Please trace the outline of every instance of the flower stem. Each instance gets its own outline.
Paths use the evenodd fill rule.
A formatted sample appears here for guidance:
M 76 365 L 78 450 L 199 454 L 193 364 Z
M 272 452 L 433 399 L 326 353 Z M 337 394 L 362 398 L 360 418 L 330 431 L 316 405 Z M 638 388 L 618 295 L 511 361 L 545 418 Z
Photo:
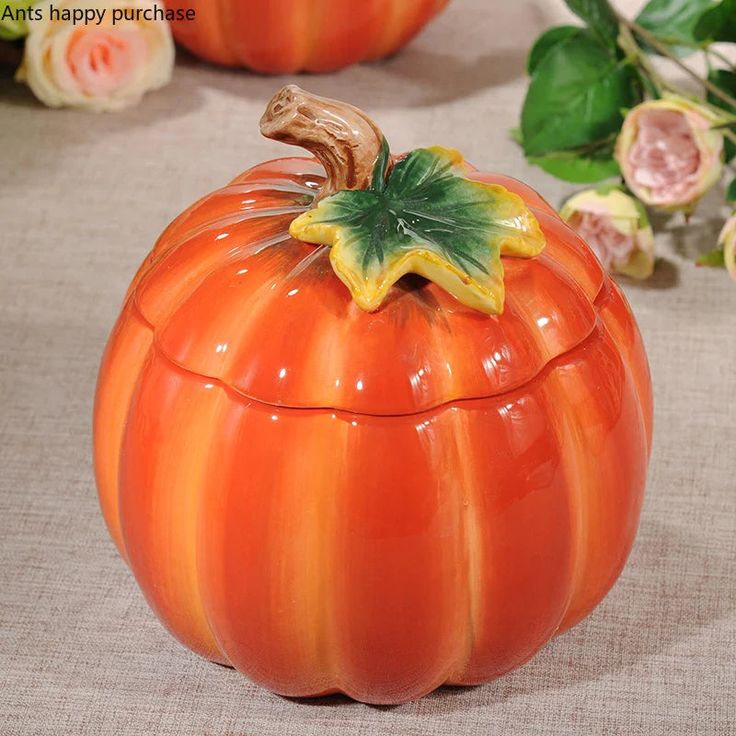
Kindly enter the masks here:
M 736 99 L 724 91 L 707 79 L 702 77 L 684 63 L 663 43 L 653 34 L 635 22 L 627 19 L 619 15 L 618 17 L 621 24 L 629 30 L 629 32 L 643 39 L 657 51 L 658 53 L 667 58 L 694 80 L 696 81 L 714 96 L 730 106 L 736 109 Z
M 639 66 L 653 86 L 658 96 L 662 96 L 663 92 L 668 91 L 673 91 L 671 85 L 656 70 L 649 60 L 647 54 L 643 53 L 630 30 L 623 22 L 620 28 L 619 46 L 624 50 L 634 63 Z

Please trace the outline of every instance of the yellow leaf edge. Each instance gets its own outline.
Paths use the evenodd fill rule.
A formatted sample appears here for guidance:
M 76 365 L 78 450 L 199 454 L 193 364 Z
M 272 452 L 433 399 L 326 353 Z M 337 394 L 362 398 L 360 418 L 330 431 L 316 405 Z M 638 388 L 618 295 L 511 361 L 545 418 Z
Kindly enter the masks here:
M 488 284 L 484 284 L 450 262 L 420 245 L 390 262 L 382 279 L 358 279 L 346 265 L 347 261 L 342 254 L 347 242 L 343 236 L 344 226 L 339 223 L 326 223 L 315 221 L 320 213 L 320 208 L 330 205 L 330 196 L 324 199 L 314 208 L 293 219 L 289 229 L 290 236 L 307 243 L 330 246 L 330 262 L 334 272 L 348 289 L 357 305 L 366 312 L 373 312 L 379 309 L 394 284 L 407 273 L 415 273 L 435 283 L 465 305 L 488 315 L 499 315 L 503 313 L 505 298 L 504 271 L 500 255 L 531 258 L 540 255 L 546 244 L 546 239 L 536 218 L 522 198 L 501 185 L 474 180 L 465 175 L 468 168 L 460 151 L 437 146 L 427 149 L 436 154 L 451 157 L 452 165 L 463 170 L 462 178 L 475 187 L 491 193 L 498 199 L 505 200 L 506 207 L 518 209 L 517 219 L 523 219 L 525 226 L 524 235 L 504 237 L 499 244 L 499 259 L 490 265 Z M 488 246 L 493 248 L 493 236 L 489 235 Z

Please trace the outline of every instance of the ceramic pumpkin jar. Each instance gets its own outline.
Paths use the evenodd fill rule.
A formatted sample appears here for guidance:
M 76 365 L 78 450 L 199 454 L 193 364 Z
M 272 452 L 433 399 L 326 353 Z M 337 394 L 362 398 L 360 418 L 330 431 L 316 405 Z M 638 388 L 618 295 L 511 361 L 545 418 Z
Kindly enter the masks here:
M 167 8 L 185 11 L 194 9 L 194 20 L 173 21 L 172 28 L 176 40 L 193 53 L 209 61 L 228 66 L 243 66 L 262 73 L 330 72 L 361 61 L 375 60 L 393 54 L 405 45 L 437 14 L 446 6 L 449 0 L 164 0 Z
M 516 667 L 595 608 L 619 575 L 634 539 L 643 494 L 651 433 L 651 390 L 644 348 L 627 302 L 586 245 L 533 190 L 512 178 L 475 171 L 456 151 L 434 147 L 392 157 L 378 128 L 359 110 L 288 87 L 273 99 L 261 123 L 265 135 L 312 150 L 316 158 L 285 158 L 258 165 L 186 210 L 165 230 L 131 285 L 101 365 L 95 411 L 95 462 L 101 504 L 110 532 L 156 613 L 179 640 L 208 659 L 233 666 L 258 683 L 288 696 L 313 696 L 339 691 L 369 703 L 398 703 L 421 696 L 444 683 L 482 683 Z

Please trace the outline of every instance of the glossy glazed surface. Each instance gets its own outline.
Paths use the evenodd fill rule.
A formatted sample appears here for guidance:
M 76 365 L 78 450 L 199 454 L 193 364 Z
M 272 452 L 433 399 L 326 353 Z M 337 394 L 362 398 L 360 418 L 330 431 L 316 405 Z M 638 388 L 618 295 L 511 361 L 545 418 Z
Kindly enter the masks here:
M 308 206 L 321 181 L 321 168 L 309 159 L 283 159 L 256 167 L 189 209 L 170 225 L 135 278 L 102 361 L 95 412 L 95 461 L 101 504 L 112 535 L 156 612 L 180 641 L 206 657 L 231 664 L 256 681 L 282 694 L 304 696 L 339 691 L 366 702 L 391 703 L 417 698 L 445 682 L 477 683 L 499 676 L 528 659 L 555 634 L 586 616 L 614 583 L 631 548 L 641 505 L 651 434 L 651 390 L 644 348 L 626 301 L 587 248 L 536 193 L 513 179 L 476 173 L 521 195 L 536 214 L 549 242 L 535 260 L 505 258 L 507 298 L 505 314 L 490 318 L 460 305 L 438 287 L 415 280 L 402 284 L 376 314 L 361 311 L 331 270 L 325 250 L 292 240 L 287 233 L 290 221 Z
M 503 258 L 507 298 L 504 314 L 495 320 L 460 304 L 440 287 L 414 278 L 396 289 L 380 311 L 366 316 L 329 266 L 329 250 L 292 240 L 287 233 L 289 222 L 308 207 L 321 182 L 318 165 L 301 159 L 285 159 L 255 168 L 178 218 L 162 236 L 154 252 L 155 264 L 139 274 L 131 310 L 158 330 L 158 348 L 172 361 L 196 373 L 216 379 L 248 397 L 280 406 L 337 408 L 369 414 L 405 414 L 429 409 L 456 399 L 490 396 L 525 384 L 553 358 L 571 349 L 592 332 L 597 318 L 594 302 L 605 277 L 596 259 L 572 231 L 543 205 L 535 210 L 548 240 L 544 253 L 536 259 Z M 525 191 L 523 185 L 500 177 L 476 176 Z
M 392 54 L 406 44 L 428 22 L 448 4 L 447 0 L 163 0 L 168 8 L 196 11 L 195 21 L 176 21 L 171 24 L 176 40 L 192 52 L 209 61 L 230 66 L 244 66 L 263 73 L 287 73 L 300 71 L 323 72 L 333 71 L 360 61 L 374 60 Z
M 471 171 L 459 151 L 438 146 L 415 150 L 394 159 L 384 138 L 380 154 L 372 169 L 371 184 L 366 188 L 338 191 L 322 200 L 291 223 L 288 233 L 297 240 L 329 248 L 329 258 L 334 272 L 350 291 L 353 301 L 365 311 L 377 312 L 403 277 L 409 275 L 424 277 L 466 306 L 487 315 L 500 315 L 504 312 L 505 293 L 503 255 L 524 258 L 538 257 L 546 246 L 546 238 L 536 217 L 520 196 L 497 184 L 470 178 Z

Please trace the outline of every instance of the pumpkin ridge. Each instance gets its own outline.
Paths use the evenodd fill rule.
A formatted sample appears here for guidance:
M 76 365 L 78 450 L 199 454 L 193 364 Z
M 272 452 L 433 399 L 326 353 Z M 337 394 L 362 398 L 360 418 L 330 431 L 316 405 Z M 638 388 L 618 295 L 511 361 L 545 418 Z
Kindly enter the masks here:
M 214 633 L 205 613 L 201 592 L 202 586 L 197 565 L 198 546 L 183 529 L 197 529 L 203 489 L 207 487 L 206 466 L 201 468 L 189 452 L 185 457 L 177 457 L 177 453 L 164 452 L 159 456 L 171 464 L 173 455 L 182 485 L 191 484 L 186 495 L 179 486 L 176 495 L 167 489 L 172 477 L 159 468 L 142 462 L 123 466 L 133 477 L 133 483 L 121 471 L 116 494 L 117 512 L 126 560 L 135 574 L 156 576 L 155 567 L 174 557 L 177 564 L 170 584 L 146 589 L 146 598 L 179 641 L 203 655 L 227 664 L 228 659 Z M 173 368 L 156 350 L 153 340 L 136 378 L 119 447 L 120 457 L 141 452 L 147 443 L 135 423 L 148 423 L 145 418 L 146 396 L 158 391 L 159 381 L 155 379 L 163 367 Z M 194 416 L 201 421 L 196 424 L 182 423 L 178 433 L 167 433 L 165 426 L 147 427 L 164 445 L 193 447 L 203 457 L 208 451 L 209 439 L 216 434 L 219 416 L 226 409 L 230 396 L 224 392 L 219 403 L 210 404 L 205 412 L 181 401 L 181 394 L 177 394 L 169 407 L 186 416 Z M 147 502 L 156 499 L 151 505 L 152 519 L 142 519 L 139 513 L 141 497 Z M 174 372 L 188 381 L 200 379 L 173 366 Z M 174 626 L 171 618 L 162 612 L 176 610 Z M 190 472 L 182 472 L 181 463 L 191 463 Z M 136 473 L 143 473 L 147 482 L 136 482 Z M 206 398 L 201 393 L 193 400 L 196 404 Z M 156 531 L 157 521 L 169 534 Z M 171 533 L 171 523 L 176 523 L 178 533 Z M 203 432 L 202 418 L 210 420 L 203 423 L 209 432 Z M 179 516 L 185 507 L 192 513 Z
M 459 430 L 451 434 L 458 444 L 458 464 L 462 479 L 461 497 L 459 497 L 461 525 L 460 537 L 465 555 L 464 567 L 467 571 L 465 583 L 466 587 L 465 596 L 467 610 L 465 618 L 465 633 L 463 644 L 455 661 L 443 677 L 442 684 L 461 683 L 463 676 L 476 648 L 481 616 L 483 578 L 481 572 L 482 565 L 490 566 L 492 562 L 488 557 L 483 535 L 480 529 L 479 509 L 482 505 L 479 499 L 480 495 L 481 482 L 474 472 L 474 468 L 463 462 L 462 458 L 470 456 L 462 440 L 468 436 L 467 425 L 467 415 L 462 412 L 456 412 L 454 418 Z
M 640 443 L 627 439 L 634 433 L 645 446 L 646 425 L 635 379 L 618 343 L 602 316 L 599 329 L 602 338 L 603 348 L 614 355 L 621 375 L 620 388 L 620 412 L 634 408 L 636 422 L 627 417 L 625 439 L 620 432 L 614 434 L 620 447 L 611 448 L 611 434 L 605 440 L 609 456 L 602 456 L 594 447 L 596 431 L 592 433 L 593 423 L 585 433 L 577 420 L 575 406 L 570 402 L 566 422 L 578 433 L 573 442 L 577 452 L 567 452 L 562 457 L 587 460 L 583 468 L 565 469 L 572 500 L 571 507 L 576 513 L 572 527 L 572 534 L 575 541 L 571 579 L 570 595 L 556 633 L 563 633 L 588 615 L 603 599 L 617 579 L 630 551 L 638 520 L 646 474 L 647 458 L 639 458 L 639 473 L 634 474 L 632 481 L 637 492 L 623 498 L 633 504 L 628 513 L 621 513 L 614 468 L 627 458 L 622 454 L 627 448 L 630 452 Z M 589 394 L 596 399 L 596 413 L 601 417 L 611 416 L 604 403 L 611 396 L 599 387 L 595 390 L 583 383 Z M 609 547 L 623 553 L 611 561 L 611 554 L 605 554 L 603 562 L 595 557 Z M 629 523 L 634 522 L 634 529 L 620 529 L 614 525 L 618 517 Z M 555 394 L 559 397 L 567 397 L 564 382 L 561 377 Z M 594 371 L 601 369 L 599 363 L 591 361 L 585 364 L 582 370 Z M 625 543 L 606 544 L 607 539 L 626 539 Z M 594 487 L 584 485 L 581 480 L 593 481 Z M 598 444 L 604 445 L 603 438 L 598 438 Z
M 158 252 L 160 244 L 172 239 L 190 237 L 201 227 L 208 223 L 215 224 L 221 219 L 226 219 L 247 213 L 266 212 L 271 209 L 296 207 L 304 211 L 315 194 L 307 190 L 303 190 L 265 180 L 261 182 L 232 183 L 212 192 L 198 201 L 169 223 L 154 245 L 153 252 Z M 258 199 L 251 200 L 246 207 L 242 206 L 233 208 L 228 199 L 251 194 L 266 197 L 270 194 L 293 195 L 292 197 L 284 196 L 284 204 L 280 206 L 270 203 L 265 206 L 261 205 Z M 213 215 L 203 212 L 219 205 L 224 210 Z M 299 203 L 299 197 L 309 198 L 309 202 Z
M 136 285 L 133 296 L 142 314 L 147 314 L 148 310 L 154 308 L 160 311 L 163 305 L 168 305 L 164 313 L 169 319 L 193 296 L 204 281 L 220 268 L 235 262 L 245 254 L 256 255 L 264 251 L 278 246 L 290 240 L 289 234 L 273 234 L 260 238 L 252 243 L 243 246 L 239 252 L 232 254 L 232 250 L 211 252 L 206 260 L 198 262 L 199 269 L 192 279 L 192 268 L 186 269 L 189 277 L 186 282 L 176 281 L 176 291 L 167 292 L 164 296 L 154 299 L 151 305 L 146 306 L 148 295 L 159 282 L 172 277 L 169 269 L 174 267 L 169 263 L 167 269 L 167 257 L 156 262 L 155 266 L 146 272 Z M 184 245 L 190 244 L 194 240 L 186 240 L 175 250 L 170 252 L 169 256 L 177 254 Z M 151 317 L 148 320 L 157 324 L 161 317 Z M 183 269 L 184 265 L 178 267 Z
M 227 216 L 219 215 L 197 223 L 188 229 L 183 229 L 183 216 L 192 217 L 197 213 L 199 205 L 193 207 L 181 216 L 172 221 L 157 241 L 138 269 L 127 291 L 125 300 L 131 297 L 138 289 L 142 281 L 146 279 L 168 258 L 192 240 L 204 235 L 209 230 L 216 230 L 222 225 L 239 226 L 246 222 L 261 218 L 278 217 L 302 212 L 304 208 L 299 205 L 258 209 L 254 208 L 246 210 Z M 209 203 L 214 194 L 202 199 L 202 204 Z
M 543 365 L 536 373 L 527 380 L 492 394 L 450 398 L 435 405 L 423 408 L 417 411 L 389 413 L 373 413 L 353 410 L 345 407 L 333 406 L 305 406 L 282 403 L 272 403 L 258 398 L 245 392 L 241 389 L 217 376 L 204 374 L 193 370 L 175 359 L 161 344 L 159 331 L 140 311 L 137 304 L 133 303 L 132 307 L 136 317 L 144 323 L 153 334 L 152 348 L 164 359 L 179 370 L 198 378 L 219 386 L 241 401 L 275 409 L 297 410 L 307 412 L 331 412 L 341 415 L 346 419 L 350 417 L 369 417 L 381 419 L 420 418 L 456 405 L 469 405 L 489 399 L 511 395 L 538 382 L 552 369 L 561 364 L 579 349 L 584 347 L 594 338 L 601 323 L 598 319 L 589 333 L 567 351 L 556 356 Z
M 517 294 L 513 288 L 509 293 L 507 318 L 511 320 L 516 312 L 519 318 L 507 323 L 507 330 L 517 330 L 517 337 L 524 333 L 523 343 L 528 351 L 534 346 L 537 357 L 532 362 L 537 364 L 536 368 L 520 378 L 500 375 L 495 379 L 490 373 L 487 379 L 471 381 L 476 385 L 473 393 L 463 392 L 463 374 L 449 381 L 440 373 L 436 373 L 431 385 L 431 391 L 417 405 L 419 412 L 449 401 L 495 395 L 517 388 L 530 380 L 543 369 L 545 362 L 555 355 L 563 355 L 588 335 L 595 327 L 595 300 L 591 302 L 565 266 L 557 258 L 549 257 L 540 262 L 535 268 L 551 284 L 565 285 L 571 294 L 578 293 L 576 301 L 582 310 L 591 309 L 591 317 L 584 331 L 578 333 L 574 340 L 562 345 L 563 350 L 550 343 L 540 331 L 534 319 L 523 311 L 517 313 Z M 161 334 L 182 309 L 195 309 L 198 291 L 210 278 L 220 278 L 219 274 L 224 274 L 239 261 L 247 268 L 252 258 L 266 250 L 283 247 L 291 240 L 293 247 L 298 248 L 297 243 L 285 235 L 261 239 L 247 245 L 238 253 L 230 256 L 220 253 L 208 257 L 209 262 L 197 278 L 193 279 L 172 299 L 170 292 L 165 292 L 170 307 L 159 301 L 153 314 L 143 295 L 151 279 L 156 279 L 156 273 L 168 274 L 166 256 L 149 271 L 138 285 L 133 296 L 138 313 Z M 319 260 L 325 253 L 306 249 L 289 255 L 274 250 L 274 258 L 284 258 L 282 267 L 276 262 L 271 270 L 283 287 L 273 294 L 276 300 L 265 306 L 265 313 L 278 314 L 280 298 L 285 297 L 286 286 L 294 279 L 294 288 L 299 288 L 303 278 L 308 284 L 318 278 L 319 274 L 303 276 L 303 272 L 315 261 Z M 238 380 L 237 374 L 228 369 L 228 375 L 187 363 L 187 359 L 176 358 L 174 353 L 170 353 L 171 357 L 183 367 L 199 375 L 210 376 L 214 373 L 221 379 L 232 384 L 239 393 L 267 404 L 297 407 L 306 405 L 305 397 L 299 398 L 300 391 L 284 398 L 256 393 Z M 434 334 L 438 340 L 446 346 L 443 350 L 456 351 L 459 346 L 451 336 L 452 327 L 440 328 L 428 330 L 428 336 Z M 350 397 L 334 395 L 333 400 L 328 399 L 320 405 L 325 408 L 340 407 L 358 413 L 364 413 L 360 405 L 350 404 Z M 234 335 L 230 335 L 231 350 L 239 351 L 245 348 L 243 341 L 244 333 L 239 330 Z M 384 412 L 373 412 L 377 415 L 403 414 L 412 412 L 401 408 L 394 410 L 388 406 Z M 517 277 L 512 273 L 514 266 L 512 257 L 503 257 L 512 280 Z M 323 324 L 326 329 L 337 329 L 331 318 Z M 247 291 L 243 297 L 243 308 L 251 297 Z M 418 308 L 424 310 L 433 308 L 420 302 Z M 277 356 L 265 354 L 261 356 L 266 360 L 271 360 Z M 437 306 L 429 314 L 438 314 L 437 309 L 442 310 L 443 306 Z M 575 334 L 565 330 L 562 337 L 569 337 Z M 502 342 L 499 347 L 506 342 L 503 331 L 500 335 Z M 476 390 L 483 385 L 489 386 L 490 390 Z M 251 355 L 254 348 L 253 341 L 245 340 L 250 343 Z M 436 349 L 431 349 L 429 354 L 438 354 Z M 394 295 L 397 299 L 401 294 L 400 290 Z M 203 340 L 208 336 L 204 333 L 200 333 Z M 600 298 L 600 289 L 596 299 Z M 264 239 L 268 244 L 263 246 Z M 521 327 L 523 333 L 518 332 Z
M 525 266 L 514 256 L 503 256 L 507 280 L 515 286 L 508 291 L 508 311 L 518 313 L 516 320 L 510 313 L 500 327 L 490 324 L 486 338 L 476 325 L 472 332 L 485 343 L 476 340 L 478 361 L 468 370 L 461 365 L 458 351 L 466 344 L 464 317 L 457 317 L 455 301 L 441 296 L 431 285 L 404 280 L 389 298 L 384 316 L 378 315 L 378 322 L 399 320 L 408 323 L 401 328 L 401 334 L 408 335 L 417 316 L 426 315 L 426 326 L 420 328 L 427 338 L 436 333 L 436 339 L 416 346 L 418 365 L 427 359 L 436 370 L 422 382 L 420 390 L 403 383 L 396 384 L 403 396 L 396 406 L 378 406 L 375 415 L 421 411 L 455 399 L 489 396 L 518 387 L 538 373 L 549 358 L 571 348 L 594 328 L 595 318 L 592 305 L 599 292 L 602 275 L 599 263 L 571 233 L 562 227 L 563 243 L 557 230 L 550 230 L 546 212 L 539 210 L 541 226 L 550 233 L 548 251 L 537 258 L 538 264 Z M 265 335 L 266 344 L 254 337 L 243 339 L 245 333 L 236 325 L 226 336 L 232 350 L 245 350 L 239 369 L 226 375 L 171 352 L 172 356 L 192 371 L 206 376 L 214 374 L 226 381 L 231 380 L 241 393 L 275 405 L 340 407 L 361 413 L 370 401 L 338 389 L 314 397 L 308 385 L 279 385 L 267 374 L 276 360 L 291 360 L 294 348 L 287 336 L 300 319 L 283 292 L 307 288 L 317 304 L 325 302 L 325 309 L 310 305 L 297 335 L 303 344 L 313 342 L 318 353 L 310 360 L 318 371 L 335 366 L 349 382 L 354 369 L 349 356 L 357 357 L 358 344 L 343 341 L 358 322 L 339 292 L 342 287 L 331 273 L 304 273 L 311 262 L 303 260 L 314 248 L 303 244 L 304 251 L 284 234 L 272 256 L 283 259 L 283 267 L 274 265 L 273 275 L 284 285 L 294 278 L 293 287 L 278 289 L 266 311 L 274 325 L 280 320 L 284 331 L 283 348 L 277 330 Z M 225 240 L 220 254 L 214 252 L 212 241 L 227 218 L 206 218 L 212 225 L 201 224 L 190 232 L 183 230 L 176 247 L 166 247 L 166 253 L 137 285 L 135 298 L 141 312 L 162 332 L 181 310 L 197 310 L 196 300 L 210 307 L 214 318 L 225 306 L 217 300 L 204 300 L 197 295 L 199 287 L 211 278 L 227 280 L 227 271 L 239 260 L 244 268 L 261 268 L 259 257 L 247 251 L 253 244 L 244 245 L 239 253 L 231 253 Z M 143 295 L 148 287 L 160 277 L 166 280 L 170 268 L 182 269 L 189 258 L 200 272 L 194 280 L 188 272 L 184 286 L 173 282 L 161 291 L 153 313 Z M 280 227 L 271 208 L 236 215 L 231 223 L 252 222 L 262 231 L 272 233 Z M 335 347 L 340 364 L 320 362 L 317 336 L 328 329 L 347 347 Z M 284 177 L 301 178 L 297 172 L 316 165 L 312 158 L 294 158 L 270 163 L 290 168 Z M 272 181 L 276 175 L 269 169 L 247 171 L 235 186 L 258 186 L 261 173 Z M 441 350 L 429 347 L 432 341 L 442 345 L 454 367 L 445 376 L 437 363 Z M 200 354 L 213 330 L 203 323 L 203 329 L 194 331 Z M 428 297 L 401 304 L 396 303 L 413 283 L 412 293 Z M 546 315 L 564 318 L 558 326 L 554 323 L 541 330 L 537 321 Z M 506 369 L 510 360 L 525 367 L 525 376 L 511 375 Z M 534 282 L 531 276 L 544 282 L 546 296 L 534 297 Z M 494 367 L 492 343 L 504 354 L 501 363 Z M 207 238 L 201 245 L 193 242 L 189 256 L 181 249 L 197 238 Z M 260 359 L 261 368 L 247 368 L 245 360 Z M 245 285 L 242 306 L 247 302 L 252 286 Z M 404 381 L 397 366 L 391 381 Z M 248 370 L 250 377 L 240 381 L 236 373 Z M 198 247 L 205 247 L 212 252 L 198 257 Z M 232 242 L 249 237 L 246 233 L 230 237 Z M 561 308 L 565 302 L 576 306 L 577 311 Z M 516 310 L 517 299 L 526 309 Z M 345 319 L 345 332 L 337 323 Z M 360 330 L 371 330 L 369 321 Z M 564 287 L 562 294 L 550 291 Z M 236 302 L 230 299 L 231 306 L 238 310 Z
M 166 248 L 159 251 L 154 250 L 153 255 L 158 257 L 150 264 L 151 268 L 158 263 L 159 259 L 168 255 L 192 239 L 202 234 L 208 230 L 214 230 L 224 227 L 237 225 L 250 220 L 269 217 L 275 217 L 303 212 L 305 208 L 300 205 L 286 205 L 282 207 L 256 208 L 247 210 L 228 216 L 219 216 L 203 221 L 192 228 L 181 233 L 176 233 L 179 237 L 174 239 L 172 243 L 166 243 Z
M 237 384 L 237 376 L 233 376 L 231 369 L 225 373 L 199 370 L 183 362 L 167 349 L 163 347 L 161 338 L 162 332 L 183 306 L 196 294 L 198 289 L 216 269 L 209 269 L 191 290 L 188 298 L 183 301 L 179 300 L 174 310 L 169 316 L 165 325 L 158 325 L 159 320 L 151 320 L 141 305 L 139 297 L 134 299 L 136 313 L 152 330 L 161 349 L 171 361 L 183 369 L 207 379 L 216 379 L 231 387 L 235 392 L 247 399 L 257 401 L 265 405 L 281 406 L 293 408 L 304 408 L 304 403 L 265 399 Z M 517 382 L 508 384 L 501 389 L 485 393 L 463 394 L 446 388 L 440 392 L 441 400 L 429 405 L 421 405 L 417 411 L 406 411 L 366 412 L 357 407 L 339 403 L 318 405 L 317 408 L 338 409 L 359 414 L 371 414 L 377 416 L 400 416 L 428 411 L 439 406 L 457 401 L 480 399 L 500 395 L 519 388 L 534 380 L 545 367 L 551 356 L 540 352 L 537 367 L 530 375 L 524 377 Z M 311 250 L 304 256 L 298 257 L 290 271 L 298 273 L 309 266 L 311 261 L 321 257 L 319 250 L 314 254 Z M 586 333 L 580 336 L 577 342 L 568 346 L 566 350 L 556 355 L 552 359 L 563 357 L 588 337 L 595 328 L 597 318 L 592 320 Z M 508 310 L 513 313 L 515 300 L 511 298 Z M 595 302 L 591 306 L 595 314 L 599 311 Z M 605 290 L 601 290 L 596 300 L 602 299 Z M 526 324 L 526 320 L 520 315 L 519 323 Z M 260 248 L 255 243 L 248 247 Z M 287 283 L 282 275 L 281 280 Z M 537 340 L 534 345 L 540 344 Z

